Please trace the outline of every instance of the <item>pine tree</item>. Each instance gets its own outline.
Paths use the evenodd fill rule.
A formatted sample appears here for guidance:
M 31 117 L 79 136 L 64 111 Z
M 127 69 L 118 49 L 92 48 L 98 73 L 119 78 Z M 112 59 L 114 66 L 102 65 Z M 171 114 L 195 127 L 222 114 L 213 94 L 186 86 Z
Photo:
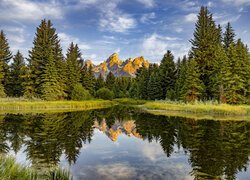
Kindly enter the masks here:
M 175 90 L 176 98 L 177 100 L 181 100 L 182 99 L 181 95 L 184 93 L 182 93 L 183 89 L 183 85 L 186 79 L 187 64 L 187 60 L 186 56 L 184 56 L 180 63 L 177 67 L 179 67 L 177 73 L 177 79 L 175 85 Z
M 116 78 L 115 77 L 112 72 L 109 72 L 106 78 L 106 87 L 110 90 L 112 91 L 115 83 Z
M 6 90 L 4 90 L 7 83 L 9 72 L 9 68 L 8 64 L 10 60 L 12 57 L 12 53 L 10 51 L 9 45 L 6 36 L 2 30 L 1 29 L 0 36 L 0 97 L 2 97 L 6 96 L 5 91 Z
M 174 61 L 174 57 L 171 52 L 172 51 L 167 51 L 167 52 L 164 56 L 161 62 L 159 70 L 161 82 L 162 91 L 162 95 L 161 99 L 167 99 L 165 98 L 173 99 L 172 95 L 170 94 L 173 94 L 176 78 L 176 70 Z
M 46 100 L 59 100 L 63 99 L 66 95 L 64 91 L 64 87 L 62 87 L 60 82 L 58 81 L 57 77 L 58 77 L 57 73 L 58 73 L 55 63 L 55 61 L 53 53 L 51 52 L 49 56 L 48 61 L 45 67 L 44 73 L 42 76 L 42 98 Z
M 14 55 L 13 62 L 10 67 L 10 73 L 8 85 L 7 87 L 8 91 L 8 96 L 12 96 L 17 97 L 23 96 L 24 90 L 23 84 L 25 75 L 26 73 L 26 69 L 24 59 L 22 54 L 21 54 L 19 50 L 15 56 Z
M 231 80 L 235 83 L 232 83 L 232 91 L 230 102 L 233 103 L 244 103 L 248 100 L 245 98 L 247 98 L 249 90 L 250 69 L 249 68 L 249 55 L 247 47 L 243 44 L 241 40 L 239 39 L 233 47 L 232 43 L 229 48 L 230 50 L 229 56 L 232 64 L 232 68 L 231 70 L 232 76 Z
M 130 85 L 131 78 L 129 77 L 116 77 L 116 78 L 113 90 L 116 98 L 123 98 L 128 97 L 129 93 Z
M 231 70 L 230 69 L 231 63 L 230 65 L 229 59 L 226 54 L 222 46 L 220 45 L 219 44 L 215 50 L 215 57 L 213 63 L 213 72 L 211 76 L 210 86 L 212 87 L 212 93 L 215 98 L 221 102 L 219 103 L 226 103 L 226 91 L 228 90 L 228 86 L 230 83 Z
M 210 99 L 214 98 L 212 92 L 212 88 L 210 84 L 211 79 L 210 78 L 213 71 L 213 66 L 212 62 L 215 56 L 214 51 L 218 44 L 220 44 L 220 32 L 216 26 L 214 20 L 213 22 L 213 17 L 206 7 L 201 7 L 201 9 L 198 16 L 198 20 L 195 26 L 194 38 L 191 40 L 192 46 L 191 53 L 191 57 L 192 57 L 197 61 L 198 67 L 200 71 L 200 79 L 203 83 L 205 85 L 204 94 L 204 98 L 202 99 Z
M 226 26 L 226 29 L 223 35 L 224 35 L 223 40 L 223 46 L 226 51 L 230 46 L 233 42 L 234 43 L 235 34 L 233 29 L 230 23 L 228 22 Z
M 66 95 L 64 92 L 66 89 L 65 81 L 66 83 L 65 77 L 64 66 L 62 51 L 60 45 L 60 41 L 57 34 L 56 35 L 56 30 L 53 26 L 50 20 L 47 21 L 42 19 L 41 23 L 37 29 L 36 36 L 33 43 L 35 45 L 29 53 L 29 66 L 31 72 L 30 76 L 32 84 L 29 85 L 33 86 L 31 89 L 35 90 L 35 95 L 39 97 L 44 97 L 44 92 L 48 92 L 48 89 L 44 90 L 43 88 L 47 86 L 42 84 L 47 81 L 42 78 L 46 77 L 45 73 L 47 65 L 49 62 L 49 56 L 52 56 L 54 65 L 56 73 L 53 74 L 57 77 L 53 77 L 53 79 L 56 79 L 60 85 L 61 92 L 57 93 L 60 95 Z
M 161 99 L 163 95 L 163 91 L 162 86 L 161 77 L 158 71 L 154 71 L 150 76 L 150 79 L 149 80 L 147 89 L 148 99 L 153 100 L 159 100 Z
M 26 66 L 25 69 L 26 69 L 25 71 L 24 78 L 23 76 L 24 82 L 23 80 L 22 85 L 24 89 L 23 96 L 30 99 L 34 98 L 36 96 L 34 87 L 32 72 L 30 68 L 30 66 Z
M 137 98 L 142 99 L 148 99 L 148 93 L 147 89 L 149 81 L 150 75 L 149 69 L 145 68 L 147 67 L 141 67 L 139 71 L 137 77 L 137 86 L 134 86 L 134 90 L 136 90 L 137 94 Z
M 220 24 L 219 23 L 217 30 L 218 30 L 218 34 L 219 44 L 222 45 L 223 41 L 223 37 L 222 28 Z
M 101 73 L 100 73 L 97 79 L 96 78 L 95 91 L 97 91 L 105 86 L 105 82 L 103 77 Z
M 81 82 L 84 88 L 88 90 L 93 96 L 95 92 L 95 87 L 96 81 L 92 68 L 92 66 L 91 66 L 88 68 L 86 64 L 85 64 L 83 68 L 81 70 Z
M 230 60 L 230 79 L 226 93 L 227 102 L 233 104 L 235 104 L 243 101 L 242 91 L 244 91 L 244 80 L 241 76 L 239 72 L 241 71 L 241 64 L 236 47 L 233 43 L 229 46 L 228 51 L 228 56 Z
M 67 92 L 70 96 L 72 90 L 74 86 L 80 82 L 81 76 L 80 71 L 81 71 L 80 67 L 81 57 L 81 53 L 77 45 L 78 44 L 74 45 L 73 42 L 72 42 L 69 47 L 66 56 L 66 71 L 67 83 L 66 81 L 67 88 Z
M 186 78 L 183 86 L 182 95 L 183 100 L 187 101 L 188 102 L 193 102 L 200 99 L 202 95 L 204 87 L 204 86 L 201 80 L 199 79 L 200 75 L 198 67 L 196 60 L 192 59 L 188 61 L 186 74 Z

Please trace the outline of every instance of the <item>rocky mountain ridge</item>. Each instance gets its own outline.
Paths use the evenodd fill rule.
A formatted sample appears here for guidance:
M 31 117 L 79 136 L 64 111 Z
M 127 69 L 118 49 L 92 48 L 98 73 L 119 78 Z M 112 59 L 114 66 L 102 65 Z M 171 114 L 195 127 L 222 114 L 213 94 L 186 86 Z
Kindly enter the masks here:
M 113 127 L 108 127 L 108 126 L 105 119 L 104 118 L 101 122 L 95 121 L 93 127 L 106 134 L 109 138 L 110 139 L 115 142 L 121 134 L 124 134 L 130 137 L 141 138 L 140 134 L 137 131 L 135 121 L 131 120 L 122 122 L 117 120 L 115 122 L 112 126 Z
M 87 66 L 88 67 L 92 66 L 93 71 L 96 77 L 100 74 L 105 77 L 110 72 L 111 72 L 117 77 L 123 76 L 130 77 L 135 77 L 136 72 L 140 67 L 144 66 L 148 68 L 150 63 L 148 62 L 150 61 L 145 60 L 143 56 L 141 56 L 134 58 L 135 59 L 130 58 L 124 61 L 122 61 L 119 57 L 117 53 L 114 53 L 105 61 L 98 65 L 94 65 L 91 60 L 86 60 L 85 63 Z

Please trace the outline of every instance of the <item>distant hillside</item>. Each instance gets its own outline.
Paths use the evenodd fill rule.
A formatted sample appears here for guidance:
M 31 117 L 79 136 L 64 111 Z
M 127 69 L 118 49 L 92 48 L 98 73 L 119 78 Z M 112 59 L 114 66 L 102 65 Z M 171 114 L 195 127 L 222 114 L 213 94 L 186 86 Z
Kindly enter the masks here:
M 125 61 L 120 60 L 117 53 L 114 53 L 105 61 L 98 65 L 94 65 L 91 60 L 86 60 L 85 63 L 88 67 L 91 66 L 93 67 L 93 70 L 96 77 L 100 75 L 98 74 L 102 74 L 104 77 L 110 72 L 111 72 L 117 77 L 123 76 L 130 77 L 135 77 L 135 74 L 138 69 L 143 66 L 148 67 L 149 67 L 149 62 L 146 60 L 145 60 L 143 56 L 137 57 L 134 59 L 130 58 Z

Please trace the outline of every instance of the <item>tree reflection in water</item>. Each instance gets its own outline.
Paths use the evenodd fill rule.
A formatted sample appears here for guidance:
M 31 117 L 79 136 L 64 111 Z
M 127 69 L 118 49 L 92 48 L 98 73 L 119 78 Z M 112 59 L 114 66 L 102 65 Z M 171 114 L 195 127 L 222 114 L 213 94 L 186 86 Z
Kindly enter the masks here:
M 0 117 L 0 153 L 7 153 L 11 150 L 17 153 L 24 147 L 26 154 L 26 158 L 31 162 L 33 167 L 40 169 L 47 168 L 58 165 L 60 161 L 61 156 L 64 155 L 70 165 L 76 163 L 84 144 L 91 144 L 92 137 L 94 136 L 94 129 L 101 131 L 113 141 L 117 141 L 120 135 L 123 134 L 144 140 L 150 142 L 155 141 L 160 144 L 167 157 L 171 157 L 174 151 L 175 146 L 184 149 L 189 158 L 189 163 L 192 167 L 192 174 L 195 179 L 212 179 L 216 178 L 231 179 L 235 179 L 238 171 L 246 171 L 248 166 L 250 153 L 250 122 L 244 121 L 234 121 L 197 120 L 175 117 L 157 116 L 146 113 L 138 109 L 124 106 L 115 106 L 113 108 L 89 111 L 41 114 L 8 114 Z

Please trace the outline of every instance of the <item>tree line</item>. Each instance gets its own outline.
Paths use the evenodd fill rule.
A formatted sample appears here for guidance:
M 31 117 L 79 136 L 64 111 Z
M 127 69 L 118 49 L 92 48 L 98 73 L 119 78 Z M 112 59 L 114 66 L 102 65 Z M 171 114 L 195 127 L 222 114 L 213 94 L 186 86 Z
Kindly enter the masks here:
M 50 20 L 42 20 L 36 32 L 32 48 L 29 52 L 26 65 L 23 55 L 18 51 L 13 58 L 6 36 L 2 30 L 0 34 L 0 97 L 10 96 L 11 97 L 18 97 L 23 96 L 29 98 L 35 97 L 47 100 L 61 100 L 65 99 L 74 100 L 78 100 L 89 99 L 93 97 L 108 99 L 124 97 L 130 97 L 140 99 L 158 100 L 163 99 L 175 100 L 189 102 L 200 100 L 204 101 L 211 100 L 216 100 L 222 103 L 229 103 L 234 104 L 250 102 L 250 55 L 247 47 L 240 39 L 236 39 L 234 31 L 230 23 L 228 23 L 224 32 L 221 27 L 214 22 L 213 16 L 206 7 L 201 7 L 195 27 L 194 36 L 190 41 L 192 45 L 189 54 L 181 59 L 179 58 L 175 63 L 173 54 L 169 50 L 164 56 L 160 64 L 151 64 L 149 68 L 141 67 L 136 74 L 136 78 L 122 77 L 115 77 L 110 71 L 106 78 L 100 74 L 96 79 L 91 66 L 89 67 L 85 64 L 78 46 L 72 42 L 69 46 L 65 58 L 63 55 L 59 37 Z M 10 64 L 11 58 L 14 61 Z
M 63 55 L 58 35 L 50 20 L 43 19 L 37 30 L 33 43 L 33 47 L 29 52 L 29 56 L 26 63 L 22 54 L 18 51 L 13 58 L 6 36 L 2 30 L 0 34 L 0 97 L 19 97 L 23 96 L 27 98 L 38 98 L 46 100 L 61 100 L 65 99 L 72 100 L 81 100 L 90 99 L 94 97 L 106 99 L 111 99 L 115 97 L 128 97 L 128 89 L 131 79 L 132 78 L 121 77 L 117 78 L 110 72 L 105 79 L 101 74 L 96 78 L 92 70 L 92 67 L 88 67 L 84 62 L 78 45 L 72 42 L 69 46 L 65 58 Z M 10 64 L 11 59 L 14 61 Z
M 168 50 L 161 61 L 160 65 L 154 64 L 147 68 L 143 67 L 137 72 L 137 76 L 132 88 L 133 96 L 142 99 L 161 100 L 159 99 L 181 100 L 187 102 L 200 100 L 205 101 L 212 100 L 216 100 L 222 103 L 229 103 L 233 104 L 244 103 L 250 103 L 250 56 L 247 45 L 244 44 L 241 39 L 235 39 L 235 33 L 230 23 L 227 24 L 224 33 L 222 30 L 221 26 L 216 24 L 213 18 L 213 16 L 206 7 L 201 7 L 195 27 L 194 36 L 190 41 L 192 45 L 191 49 L 188 55 L 180 59 L 175 63 L 173 54 Z

